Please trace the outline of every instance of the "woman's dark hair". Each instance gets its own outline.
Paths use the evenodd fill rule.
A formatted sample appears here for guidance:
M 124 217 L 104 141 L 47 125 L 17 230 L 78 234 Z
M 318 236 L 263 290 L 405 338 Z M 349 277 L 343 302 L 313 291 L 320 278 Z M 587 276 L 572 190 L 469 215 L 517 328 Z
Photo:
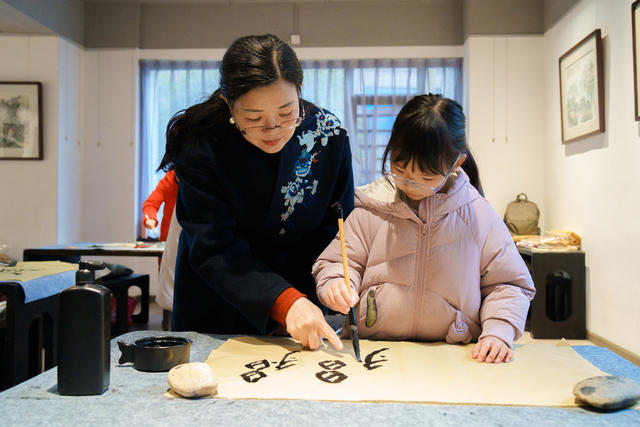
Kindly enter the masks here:
M 250 90 L 272 84 L 281 79 L 294 84 L 300 94 L 303 77 L 302 68 L 293 49 L 289 45 L 272 34 L 246 36 L 235 40 L 225 53 L 220 66 L 220 87 L 206 101 L 192 106 L 175 114 L 169 121 L 166 132 L 166 147 L 164 156 L 158 169 L 166 171 L 172 169 L 181 145 L 192 140 L 204 131 L 227 125 L 230 114 L 228 107 L 220 95 L 224 96 L 231 103 Z
M 456 101 L 433 94 L 417 95 L 405 104 L 399 113 L 394 123 L 389 142 L 383 154 L 383 173 L 388 158 L 393 162 L 400 162 L 405 167 L 413 160 L 422 171 L 445 175 L 461 153 L 468 155 L 462 167 L 469 177 L 472 185 L 483 195 L 477 165 L 466 143 L 465 128 L 465 118 L 462 107 Z

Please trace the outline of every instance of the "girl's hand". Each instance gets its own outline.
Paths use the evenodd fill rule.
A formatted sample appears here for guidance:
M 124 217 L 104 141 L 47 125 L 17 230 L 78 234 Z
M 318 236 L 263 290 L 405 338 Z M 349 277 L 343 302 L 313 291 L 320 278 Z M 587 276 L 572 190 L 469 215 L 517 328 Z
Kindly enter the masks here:
M 513 358 L 513 350 L 508 347 L 503 341 L 498 338 L 491 336 L 487 336 L 478 341 L 474 346 L 472 350 L 472 357 L 479 362 L 495 363 L 510 362 Z
M 333 310 L 344 314 L 348 313 L 350 308 L 356 304 L 358 300 L 358 296 L 355 291 L 353 291 L 351 287 L 346 285 L 343 279 L 334 279 L 322 288 L 320 297 L 327 307 Z
M 287 330 L 292 337 L 300 342 L 303 347 L 309 347 L 312 351 L 319 347 L 322 342 L 322 337 L 327 338 L 332 345 L 338 350 L 342 350 L 343 346 L 342 342 L 334 331 L 326 321 L 322 312 L 318 307 L 306 298 L 299 298 L 291 306 L 285 317 L 285 321 Z

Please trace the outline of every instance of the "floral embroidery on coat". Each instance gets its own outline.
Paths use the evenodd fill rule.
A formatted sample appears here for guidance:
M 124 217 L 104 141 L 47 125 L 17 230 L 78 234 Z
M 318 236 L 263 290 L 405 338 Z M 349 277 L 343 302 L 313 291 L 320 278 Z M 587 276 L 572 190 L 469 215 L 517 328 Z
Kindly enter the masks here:
M 318 180 L 313 179 L 311 172 L 312 166 L 318 162 L 317 156 L 322 151 L 322 147 L 327 145 L 329 137 L 340 133 L 340 124 L 338 120 L 334 115 L 320 109 L 315 115 L 315 124 L 311 124 L 310 128 L 301 133 L 297 138 L 300 145 L 303 149 L 294 166 L 292 180 L 282 187 L 280 192 L 284 194 L 284 206 L 286 209 L 280 216 L 281 220 L 284 224 L 279 233 L 284 236 L 290 223 L 290 217 L 295 210 L 297 204 L 304 203 L 306 196 L 308 201 L 316 192 L 318 184 Z

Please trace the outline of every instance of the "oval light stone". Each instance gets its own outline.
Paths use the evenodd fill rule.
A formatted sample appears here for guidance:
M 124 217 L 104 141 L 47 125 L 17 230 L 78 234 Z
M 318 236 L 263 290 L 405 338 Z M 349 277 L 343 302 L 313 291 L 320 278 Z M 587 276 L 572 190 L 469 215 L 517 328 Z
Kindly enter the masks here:
M 168 382 L 172 390 L 181 396 L 191 398 L 209 396 L 213 394 L 217 391 L 217 379 L 211 367 L 205 363 L 201 362 L 192 362 L 176 366 L 169 371 L 168 376 Z
M 577 399 L 597 408 L 605 410 L 611 410 L 625 408 L 633 405 L 640 400 L 640 386 L 634 381 L 628 378 L 616 376 L 599 376 L 586 379 L 578 383 L 574 387 L 573 392 Z

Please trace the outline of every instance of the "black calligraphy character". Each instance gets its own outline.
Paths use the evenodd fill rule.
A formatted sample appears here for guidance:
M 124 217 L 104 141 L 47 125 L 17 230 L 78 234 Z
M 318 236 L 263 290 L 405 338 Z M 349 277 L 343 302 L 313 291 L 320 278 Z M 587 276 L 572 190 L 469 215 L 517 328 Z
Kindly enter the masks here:
M 384 351 L 390 348 L 383 348 L 372 352 L 365 357 L 365 363 L 362 365 L 368 370 L 372 370 L 381 367 L 383 363 L 388 361 L 384 355 L 380 355 L 380 360 L 374 360 L 375 356 Z
M 241 376 L 245 381 L 250 383 L 254 383 L 267 376 L 262 370 L 268 368 L 270 365 L 268 361 L 263 359 L 263 360 L 256 361 L 243 365 L 246 367 L 254 370 L 241 374 Z
M 331 360 L 327 361 L 323 361 L 318 363 L 322 368 L 330 370 L 335 370 L 340 369 L 346 365 L 345 363 L 339 360 Z
M 318 372 L 315 374 L 318 379 L 324 382 L 334 384 L 339 383 L 343 381 L 349 377 L 337 370 L 347 365 L 339 360 L 330 360 L 326 361 L 318 362 L 319 366 L 327 370 Z
M 339 371 L 332 370 L 334 371 L 323 371 L 316 373 L 316 377 L 320 380 L 324 382 L 333 384 L 341 382 L 348 378 L 346 375 Z
M 289 357 L 295 353 L 299 352 L 299 350 L 294 350 L 284 355 L 284 356 L 280 361 L 275 367 L 276 370 L 281 370 L 295 365 L 295 363 L 293 363 L 299 359 L 292 357 L 291 356 L 291 360 L 287 360 Z

